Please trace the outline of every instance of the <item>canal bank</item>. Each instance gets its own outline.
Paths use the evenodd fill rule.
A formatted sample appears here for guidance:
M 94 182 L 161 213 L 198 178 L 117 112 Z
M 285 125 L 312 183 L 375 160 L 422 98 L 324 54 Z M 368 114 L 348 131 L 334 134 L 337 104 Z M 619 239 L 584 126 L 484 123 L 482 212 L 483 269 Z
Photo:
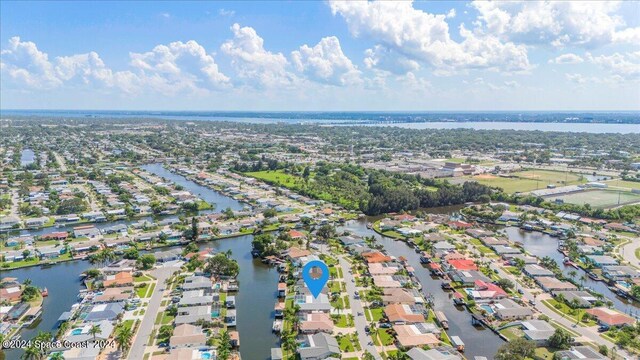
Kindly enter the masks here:
M 632 316 L 640 316 L 640 304 L 634 302 L 620 297 L 609 289 L 607 284 L 602 281 L 596 281 L 587 276 L 586 272 L 582 269 L 563 264 L 564 255 L 557 250 L 558 246 L 558 239 L 547 234 L 536 232 L 525 231 L 516 227 L 507 227 L 502 230 L 511 241 L 521 243 L 527 252 L 541 259 L 545 257 L 549 257 L 554 260 L 565 275 L 571 279 L 570 272 L 574 270 L 577 274 L 574 279 L 578 284 L 582 283 L 583 286 L 603 295 L 605 300 L 610 300 L 616 309 Z
M 231 250 L 233 258 L 238 261 L 240 268 L 239 280 L 240 286 L 237 298 L 237 311 L 238 315 L 237 328 L 240 334 L 241 342 L 240 354 L 246 359 L 269 359 L 270 349 L 278 346 L 278 339 L 270 330 L 274 318 L 273 305 L 277 298 L 276 290 L 279 276 L 276 269 L 263 264 L 251 256 L 251 243 L 253 236 L 245 235 L 236 237 L 200 243 L 200 249 L 209 248 L 223 252 Z M 2 271 L 2 277 L 16 277 L 20 282 L 30 278 L 34 286 L 48 288 L 49 295 L 43 302 L 43 313 L 39 322 L 33 324 L 32 328 L 21 329 L 21 339 L 31 339 L 40 331 L 55 333 L 57 320 L 63 312 L 68 311 L 77 300 L 77 293 L 84 287 L 80 280 L 80 274 L 93 266 L 86 259 L 59 263 L 48 268 L 32 267 Z M 236 200 L 218 193 L 211 189 L 198 185 L 182 176 L 170 172 L 158 164 L 145 166 L 146 170 L 180 185 L 209 202 L 219 204 L 213 212 L 220 212 L 229 207 L 235 210 L 242 210 L 245 206 Z M 22 349 L 5 351 L 8 360 L 21 358 Z M 166 250 L 166 247 L 152 250 L 153 252 Z
M 419 280 L 423 287 L 422 291 L 426 297 L 433 299 L 433 309 L 444 313 L 449 322 L 449 328 L 447 332 L 450 336 L 459 336 L 465 344 L 465 357 L 470 358 L 477 356 L 484 356 L 490 359 L 494 357 L 499 347 L 505 343 L 500 337 L 487 328 L 473 326 L 471 314 L 463 307 L 457 307 L 453 305 L 452 293 L 444 292 L 440 287 L 442 280 L 431 276 L 429 272 L 420 262 L 419 255 L 404 242 L 385 237 L 366 227 L 367 219 L 348 221 L 344 226 L 339 227 L 339 232 L 348 231 L 360 236 L 374 236 L 389 254 L 398 258 L 402 256 L 406 258 L 408 262 L 415 270 L 415 277 Z M 447 208 L 434 210 L 439 213 L 447 212 Z

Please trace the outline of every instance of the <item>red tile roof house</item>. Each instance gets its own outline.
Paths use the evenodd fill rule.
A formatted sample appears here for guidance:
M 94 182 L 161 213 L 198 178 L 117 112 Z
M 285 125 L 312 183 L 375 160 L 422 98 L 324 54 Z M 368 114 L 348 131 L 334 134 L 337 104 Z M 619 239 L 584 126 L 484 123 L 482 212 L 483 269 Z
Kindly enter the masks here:
M 104 287 L 118 287 L 130 285 L 133 285 L 133 275 L 129 272 L 120 272 L 114 275 L 108 275 L 103 282 Z
M 452 221 L 447 223 L 447 225 L 451 228 L 456 230 L 467 229 L 472 227 L 472 225 L 466 222 L 462 221 Z
M 419 313 L 414 313 L 409 305 L 405 304 L 389 304 L 384 308 L 384 312 L 389 321 L 396 324 L 410 324 L 426 322 L 423 314 Z
M 294 230 L 290 230 L 288 233 L 289 237 L 294 240 L 304 238 L 305 236 L 305 234 L 301 232 Z
M 6 300 L 10 302 L 12 302 L 19 301 L 21 296 L 22 292 L 21 288 L 18 286 L 14 286 L 16 287 L 2 288 L 0 290 L 0 299 L 2 299 L 2 301 Z
M 478 268 L 474 261 L 470 259 L 457 259 L 455 260 L 447 260 L 447 261 L 449 265 L 457 270 L 463 271 L 474 270 L 478 271 Z
M 373 251 L 375 252 L 370 252 L 362 253 L 362 255 L 367 263 L 377 263 L 388 262 L 392 260 L 392 258 L 378 251 Z
M 637 322 L 634 318 L 614 310 L 603 307 L 594 308 L 585 310 L 585 312 L 595 317 L 600 325 L 604 325 L 609 327 L 613 327 L 627 325 L 633 325 Z
M 468 292 L 475 302 L 481 302 L 485 303 L 506 298 L 508 294 L 502 289 L 498 286 L 494 284 L 485 282 L 481 280 L 476 280 L 474 289 Z
M 68 232 L 54 232 L 52 233 L 46 234 L 41 236 L 40 239 L 44 241 L 49 240 L 66 240 L 68 236 Z
M 412 215 L 408 214 L 401 214 L 393 217 L 394 220 L 399 221 L 415 221 L 416 219 L 416 217 Z

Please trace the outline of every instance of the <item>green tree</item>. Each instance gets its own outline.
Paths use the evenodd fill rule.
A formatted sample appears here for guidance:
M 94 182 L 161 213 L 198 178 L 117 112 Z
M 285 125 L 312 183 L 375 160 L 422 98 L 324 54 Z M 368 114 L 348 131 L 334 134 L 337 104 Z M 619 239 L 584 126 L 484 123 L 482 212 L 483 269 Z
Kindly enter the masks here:
M 115 341 L 118 346 L 118 348 L 123 354 L 127 352 L 131 345 L 133 334 L 130 328 L 125 326 L 121 326 L 116 332 Z
M 145 254 L 141 256 L 140 257 L 136 263 L 141 269 L 146 270 L 150 269 L 154 266 L 156 262 L 156 257 L 152 254 Z
M 92 335 L 94 341 L 96 340 L 96 336 L 102 333 L 102 330 L 99 325 L 92 325 L 88 332 L 91 336 Z
M 232 347 L 231 346 L 231 340 L 229 334 L 227 330 L 222 330 L 218 336 L 219 340 L 219 344 L 217 348 L 218 354 L 218 359 L 222 360 L 226 360 L 230 357 Z
M 537 345 L 533 342 L 522 338 L 518 338 L 507 343 L 501 346 L 495 356 L 495 360 L 523 360 L 528 357 L 533 357 Z
M 560 328 L 557 328 L 554 333 L 548 340 L 549 345 L 555 348 L 560 349 L 568 349 L 573 340 L 570 334 L 566 331 Z

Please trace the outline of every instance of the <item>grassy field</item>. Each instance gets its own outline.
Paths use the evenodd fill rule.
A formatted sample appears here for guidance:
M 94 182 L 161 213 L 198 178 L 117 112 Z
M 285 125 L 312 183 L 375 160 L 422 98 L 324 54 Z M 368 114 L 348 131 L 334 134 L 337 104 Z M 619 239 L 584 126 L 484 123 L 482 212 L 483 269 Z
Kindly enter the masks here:
M 528 170 L 514 173 L 508 178 L 487 174 L 477 175 L 466 179 L 473 180 L 485 185 L 502 188 L 506 193 L 525 192 L 546 188 L 547 185 L 552 184 L 559 186 L 579 184 L 587 182 L 578 174 L 566 173 L 553 171 L 541 170 Z
M 530 179 L 538 181 L 545 184 L 569 185 L 585 183 L 587 181 L 580 174 L 568 173 L 555 171 L 541 170 L 526 170 L 528 171 L 517 172 L 513 174 L 514 176 L 525 179 Z
M 619 187 L 629 189 L 640 189 L 640 182 L 630 181 L 621 180 L 617 179 L 618 180 L 612 180 L 604 182 L 610 186 Z
M 277 170 L 273 171 L 269 170 L 264 171 L 250 172 L 245 173 L 246 175 L 278 185 L 283 186 L 289 188 L 298 188 L 302 187 L 303 181 L 300 177 L 293 175 L 284 173 L 282 170 Z
M 640 194 L 636 194 L 629 192 L 621 192 L 613 190 L 592 190 L 547 198 L 551 201 L 560 199 L 567 203 L 582 205 L 588 202 L 592 207 L 603 208 L 617 206 L 619 197 L 619 203 L 622 204 L 633 202 L 640 201 Z

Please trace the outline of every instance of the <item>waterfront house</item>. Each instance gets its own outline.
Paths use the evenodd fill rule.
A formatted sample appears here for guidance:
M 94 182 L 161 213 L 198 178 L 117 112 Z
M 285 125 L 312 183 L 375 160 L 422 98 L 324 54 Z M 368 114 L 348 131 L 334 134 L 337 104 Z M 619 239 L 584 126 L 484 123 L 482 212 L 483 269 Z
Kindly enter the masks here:
M 567 303 L 577 303 L 578 307 L 587 308 L 591 307 L 597 300 L 593 295 L 585 291 L 557 291 L 553 293 L 555 296 L 562 295 Z
M 131 286 L 126 286 L 124 287 L 117 287 L 107 288 L 103 290 L 101 294 L 95 295 L 91 302 L 95 304 L 105 303 L 126 301 L 132 297 L 134 293 L 134 288 Z
M 554 276 L 553 272 L 537 264 L 529 264 L 531 265 L 526 265 L 523 270 L 524 274 L 525 274 L 533 278 L 545 276 Z
M 69 244 L 69 245 L 76 253 L 88 252 L 100 249 L 102 245 L 101 241 L 96 240 L 93 240 L 89 241 L 83 241 Z
M 390 304 L 384 307 L 384 312 L 386 316 L 389 321 L 395 324 L 408 324 L 421 323 L 425 322 L 424 312 L 424 308 L 420 306 L 416 305 L 404 304 Z
M 189 306 L 187 307 L 179 307 L 177 315 L 174 320 L 176 326 L 183 324 L 195 324 L 199 321 L 211 321 L 212 315 L 212 306 Z
M 29 228 L 36 228 L 43 227 L 48 221 L 49 223 L 49 218 L 47 217 L 37 217 L 35 218 L 29 218 L 24 221 L 26 227 Z
M 118 273 L 110 275 L 105 276 L 103 283 L 104 287 L 117 287 L 133 285 L 133 277 L 131 272 L 123 271 Z
M 299 326 L 300 332 L 305 334 L 323 332 L 330 334 L 332 333 L 334 325 L 329 313 L 308 313 L 303 315 Z
M 175 327 L 169 341 L 170 347 L 173 349 L 180 347 L 198 347 L 205 346 L 207 339 L 206 335 L 202 331 L 202 327 L 196 326 L 189 324 L 185 323 Z
M 525 265 L 537 264 L 538 260 L 536 257 L 530 256 L 520 253 L 518 254 L 506 254 L 502 256 L 502 258 L 508 261 L 510 265 L 514 266 L 518 263 L 517 262 L 518 259 L 523 261 Z
M 525 319 L 530 317 L 534 314 L 530 308 L 522 306 L 510 299 L 506 298 L 497 302 L 493 305 L 494 313 L 495 317 L 500 320 L 504 321 Z
M 53 259 L 57 258 L 66 251 L 64 247 L 58 247 L 50 246 L 48 247 L 43 247 L 36 249 L 37 253 L 38 253 L 40 258 L 43 259 Z
M 420 293 L 417 289 L 391 288 L 384 288 L 383 290 L 382 301 L 384 305 L 397 303 L 402 304 L 421 304 L 424 302 L 423 298 Z
M 483 244 L 487 246 L 492 248 L 495 246 L 501 245 L 505 246 L 510 244 L 511 243 L 507 240 L 502 238 L 499 239 L 491 236 L 487 237 L 484 237 L 480 239 Z
M 550 276 L 541 276 L 534 279 L 543 290 L 548 292 L 563 291 L 570 291 L 577 290 L 576 286 L 569 282 L 558 280 L 557 278 Z
M 0 230 L 5 229 L 10 229 L 16 227 L 18 227 L 20 223 L 20 219 L 19 217 L 10 215 L 11 216 L 0 217 Z
M 193 276 L 186 277 L 183 284 L 180 286 L 184 290 L 207 289 L 212 289 L 212 284 L 210 279 L 204 276 L 200 276 L 192 275 Z
M 507 298 L 507 293 L 503 289 L 493 283 L 487 282 L 480 280 L 476 280 L 473 289 L 466 289 L 467 295 L 475 301 L 481 303 L 492 302 L 497 300 Z
M 331 310 L 331 305 L 328 297 L 326 293 L 320 293 L 317 298 L 310 294 L 308 289 L 303 290 L 301 289 L 298 294 L 295 295 L 294 300 L 294 304 L 299 306 L 300 310 L 298 311 L 301 313 L 328 312 Z
M 12 286 L 10 287 L 6 287 L 0 288 L 0 299 L 5 300 L 9 302 L 15 302 L 20 300 L 22 294 L 22 290 L 20 286 Z
M 428 233 L 423 236 L 424 240 L 428 242 L 432 242 L 437 243 L 437 242 L 446 241 L 446 237 L 440 233 L 436 232 L 432 232 L 434 233 Z
M 640 271 L 636 270 L 636 269 L 629 266 L 623 265 L 625 266 L 602 266 L 602 274 L 605 278 L 616 281 L 621 281 L 628 280 L 640 277 Z
M 101 230 L 103 234 L 126 234 L 127 232 L 127 226 L 124 224 L 117 224 L 112 226 L 104 228 Z
M 91 239 L 97 238 L 101 235 L 99 229 L 92 225 L 88 225 L 86 226 L 75 227 L 73 230 L 75 238 L 85 237 Z
M 605 266 L 613 266 L 618 265 L 618 261 L 614 258 L 610 256 L 606 255 L 590 255 L 586 256 L 587 261 L 591 263 L 595 266 L 599 268 L 601 268 Z
M 361 255 L 362 255 L 367 263 L 379 263 L 388 262 L 392 260 L 392 258 L 386 255 L 381 252 L 376 250 L 376 251 L 362 253 Z
M 111 321 L 115 320 L 118 315 L 124 311 L 124 306 L 123 302 L 113 302 L 113 303 L 93 305 L 84 320 L 86 322 L 96 322 L 104 320 L 107 320 Z
M 521 252 L 519 249 L 508 246 L 502 245 L 496 245 L 492 246 L 493 250 L 499 255 L 512 254 L 520 254 Z
M 440 344 L 440 339 L 436 336 L 440 334 L 439 328 L 434 323 L 416 323 L 409 325 L 393 325 L 393 329 L 396 333 L 396 338 L 399 345 L 405 348 L 428 346 L 430 347 Z
M 109 338 L 114 329 L 114 326 L 111 321 L 106 320 L 102 320 L 94 323 L 82 323 L 79 327 L 75 327 L 68 335 L 64 337 L 64 340 L 73 343 L 90 342 L 94 340 L 104 340 Z M 89 333 L 91 328 L 97 325 L 101 331 L 94 335 Z
M 150 360 L 174 360 L 209 359 L 214 360 L 216 359 L 215 350 L 206 346 L 197 348 L 184 347 L 180 347 L 173 349 L 172 348 L 167 356 L 166 354 L 160 355 L 152 356 Z
M 319 334 L 307 335 L 303 338 L 302 345 L 298 347 L 297 351 L 301 360 L 319 360 L 334 357 L 339 358 L 341 353 L 340 348 L 335 338 L 328 334 L 322 333 L 317 333 Z
M 470 228 L 474 225 L 472 225 L 464 221 L 458 221 L 451 221 L 446 224 L 451 228 L 455 230 L 465 230 Z
M 113 248 L 122 250 L 130 247 L 129 243 L 132 241 L 127 237 L 123 237 L 121 238 L 107 238 L 103 240 L 104 244 L 107 248 Z
M 477 272 L 478 268 L 474 261 L 470 259 L 458 259 L 452 260 L 454 259 L 450 260 L 447 260 L 447 262 L 451 268 L 456 269 L 454 270 L 464 271 L 473 270 Z
M 385 263 L 372 263 L 368 264 L 368 270 L 370 275 L 392 275 L 396 273 L 402 269 L 401 265 L 396 263 L 390 262 Z
M 489 282 L 491 281 L 489 278 L 479 271 L 473 270 L 466 271 L 464 270 L 452 270 L 447 273 L 447 275 L 452 281 L 460 284 L 463 286 L 474 286 L 477 280 Z
M 105 266 L 100 269 L 101 272 L 108 275 L 111 274 L 116 274 L 122 272 L 131 272 L 135 270 L 136 264 L 136 260 L 130 259 L 122 259 L 111 263 Z
M 61 232 L 54 232 L 40 236 L 40 240 L 44 241 L 51 240 L 66 240 L 69 234 L 65 231 Z

